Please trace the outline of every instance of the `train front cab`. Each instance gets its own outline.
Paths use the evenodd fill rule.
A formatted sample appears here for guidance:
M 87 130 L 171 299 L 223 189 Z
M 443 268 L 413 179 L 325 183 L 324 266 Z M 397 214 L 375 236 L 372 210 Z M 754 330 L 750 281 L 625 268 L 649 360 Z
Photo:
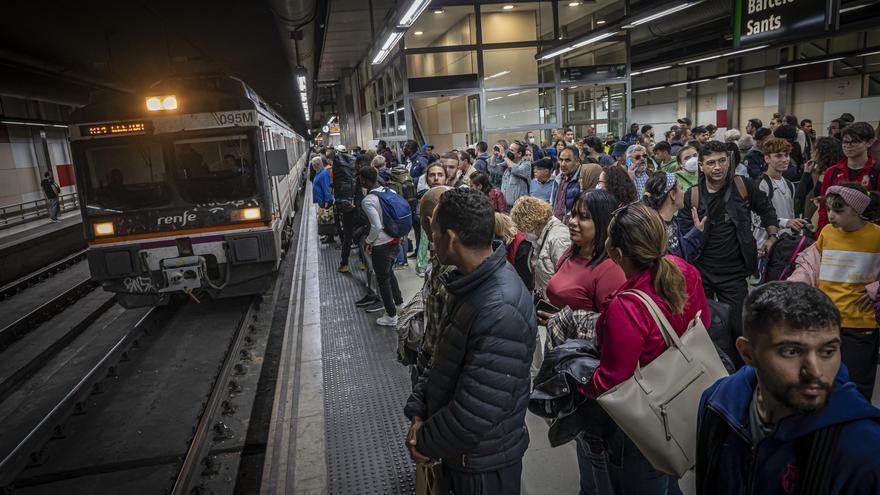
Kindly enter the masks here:
M 199 298 L 205 295 L 217 298 L 259 293 L 268 289 L 278 266 L 289 229 L 294 194 L 289 185 L 299 185 L 299 180 L 282 180 L 270 175 L 265 158 L 270 148 L 281 149 L 297 163 L 303 160 L 283 148 L 291 139 L 266 143 L 264 129 L 254 126 L 148 135 L 73 141 L 86 237 L 90 244 L 88 259 L 92 278 L 100 283 L 105 290 L 116 293 L 121 306 L 132 307 L 166 304 L 175 294 Z M 287 167 L 291 173 L 301 167 Z

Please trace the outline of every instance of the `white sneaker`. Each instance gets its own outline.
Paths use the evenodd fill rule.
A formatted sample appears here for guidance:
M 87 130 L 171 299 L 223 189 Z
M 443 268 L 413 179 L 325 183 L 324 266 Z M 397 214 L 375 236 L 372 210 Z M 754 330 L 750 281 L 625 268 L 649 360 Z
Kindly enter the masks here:
M 382 326 L 397 327 L 397 316 L 390 316 L 386 313 L 375 321 L 377 325 Z

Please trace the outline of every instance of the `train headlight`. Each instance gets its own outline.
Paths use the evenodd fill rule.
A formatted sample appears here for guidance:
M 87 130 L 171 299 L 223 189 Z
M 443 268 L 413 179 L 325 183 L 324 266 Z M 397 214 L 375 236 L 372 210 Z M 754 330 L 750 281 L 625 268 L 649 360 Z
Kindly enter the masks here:
M 178 103 L 175 95 L 165 95 L 163 96 L 153 96 L 146 98 L 146 106 L 149 111 L 173 110 L 178 108 Z
M 104 222 L 100 223 L 93 224 L 93 229 L 96 236 L 102 236 L 113 235 L 115 232 L 114 227 L 112 222 Z
M 261 213 L 260 208 L 249 208 L 245 209 L 239 211 L 241 220 L 256 220 L 261 217 Z

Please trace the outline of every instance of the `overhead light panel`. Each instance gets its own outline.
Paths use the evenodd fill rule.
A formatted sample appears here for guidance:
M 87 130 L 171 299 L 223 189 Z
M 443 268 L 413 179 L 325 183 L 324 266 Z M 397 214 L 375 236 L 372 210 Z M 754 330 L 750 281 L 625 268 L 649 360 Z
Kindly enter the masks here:
M 634 20 L 622 26 L 625 29 L 629 29 L 661 18 L 697 5 L 703 2 L 703 0 L 698 0 L 698 1 L 687 3 L 683 3 Z
M 662 89 L 667 87 L 666 85 L 662 85 L 662 86 L 651 87 L 632 91 L 633 94 L 638 93 L 645 92 Z
M 490 80 L 510 73 L 510 71 L 509 70 L 505 70 L 489 76 L 484 77 L 484 80 Z
M 680 83 L 669 85 L 669 87 L 675 87 L 687 85 L 692 84 L 696 84 L 704 82 L 709 81 L 712 79 L 710 78 L 703 78 L 705 79 L 701 79 L 693 81 L 688 81 Z
M 597 42 L 608 38 L 613 36 L 617 34 L 615 30 L 614 32 L 609 32 L 598 35 L 572 45 L 572 48 L 575 49 Z
M 408 27 L 412 25 L 416 21 L 419 16 L 427 7 L 430 3 L 430 0 L 413 0 L 398 23 L 398 25 Z
M 514 9 L 514 5 L 507 4 L 509 5 L 505 5 L 501 8 L 503 8 L 503 10 L 510 10 Z
M 435 14 L 442 14 L 444 13 L 444 9 L 440 8 L 441 9 L 436 9 L 432 12 Z
M 569 5 L 569 7 L 576 7 L 582 4 L 580 3 L 582 2 L 573 1 L 575 2 L 571 2 L 567 5 Z
M 846 57 L 835 57 L 833 58 L 823 59 L 792 64 L 777 67 L 777 70 L 782 70 L 821 63 L 825 63 L 842 60 Z
M 416 36 L 422 36 L 424 34 L 423 31 L 415 31 L 413 34 Z
M 721 54 L 709 56 L 701 58 L 686 61 L 679 64 L 680 65 L 688 65 L 703 62 L 720 58 L 733 56 L 752 51 L 763 49 L 770 46 L 766 44 Z
M 637 71 L 631 72 L 630 76 L 634 76 L 653 72 L 669 69 L 673 66 L 670 65 L 667 65 L 663 66 L 647 69 L 641 71 Z
M 403 36 L 404 32 L 395 30 L 390 32 L 387 36 L 385 41 L 371 63 L 373 64 L 381 64 L 397 43 Z
M 598 25 L 602 25 L 606 23 L 606 21 L 604 20 L 597 20 L 596 23 Z
M 766 68 L 765 70 L 759 70 L 740 73 L 731 74 L 717 77 L 717 79 L 725 79 L 739 77 L 749 75 L 757 74 L 766 72 Z

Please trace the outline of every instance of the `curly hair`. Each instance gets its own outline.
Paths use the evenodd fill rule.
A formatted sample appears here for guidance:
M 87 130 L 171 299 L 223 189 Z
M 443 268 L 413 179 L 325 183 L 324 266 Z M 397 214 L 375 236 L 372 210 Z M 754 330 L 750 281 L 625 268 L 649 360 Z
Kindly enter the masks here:
M 821 137 L 817 139 L 813 148 L 816 162 L 820 176 L 823 176 L 826 170 L 830 167 L 838 163 L 844 158 L 841 143 L 838 139 L 830 137 Z
M 617 166 L 610 166 L 605 168 L 604 172 L 605 176 L 605 182 L 604 189 L 611 193 L 617 200 L 619 205 L 633 202 L 638 199 L 637 192 L 634 182 L 629 176 L 627 172 L 623 167 Z
M 539 235 L 543 230 L 552 215 L 552 209 L 548 203 L 535 197 L 529 196 L 523 196 L 516 201 L 510 212 L 510 216 L 518 228 L 524 232 Z
M 455 188 L 447 191 L 443 194 L 435 210 L 435 215 L 432 222 L 437 222 L 441 230 L 451 230 L 456 232 L 463 245 L 474 248 L 491 246 L 495 228 L 495 218 L 492 204 L 487 195 L 473 189 Z

